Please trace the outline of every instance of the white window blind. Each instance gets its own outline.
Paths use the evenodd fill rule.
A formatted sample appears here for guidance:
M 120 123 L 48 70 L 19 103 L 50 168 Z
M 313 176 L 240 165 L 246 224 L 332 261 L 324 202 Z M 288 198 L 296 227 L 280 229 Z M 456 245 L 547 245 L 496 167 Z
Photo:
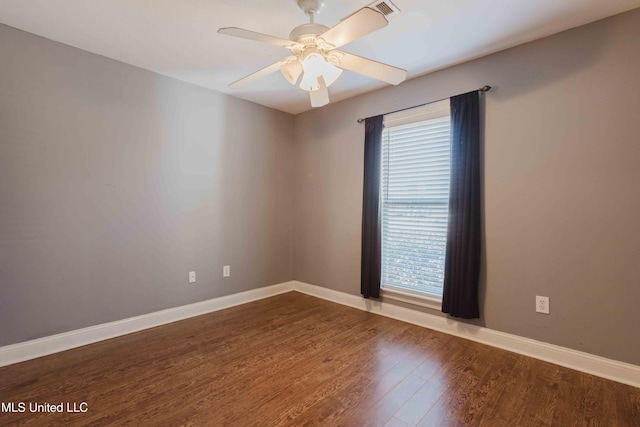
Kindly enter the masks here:
M 442 102 L 386 116 L 382 142 L 382 284 L 383 288 L 405 290 L 441 297 L 442 293 L 447 226 L 450 167 L 450 132 L 449 101 Z

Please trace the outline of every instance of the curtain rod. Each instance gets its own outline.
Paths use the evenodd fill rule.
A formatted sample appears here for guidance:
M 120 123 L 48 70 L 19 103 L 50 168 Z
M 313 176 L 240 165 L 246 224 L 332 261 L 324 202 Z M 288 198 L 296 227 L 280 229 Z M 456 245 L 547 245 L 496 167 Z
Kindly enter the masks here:
M 433 103 L 445 100 L 450 98 L 448 97 L 437 100 L 432 101 L 418 105 L 397 110 L 386 113 L 382 115 L 390 114 L 402 111 L 427 105 Z M 487 92 L 491 90 L 491 86 L 486 85 L 476 90 L 483 92 Z M 358 118 L 356 122 L 361 123 L 367 118 Z

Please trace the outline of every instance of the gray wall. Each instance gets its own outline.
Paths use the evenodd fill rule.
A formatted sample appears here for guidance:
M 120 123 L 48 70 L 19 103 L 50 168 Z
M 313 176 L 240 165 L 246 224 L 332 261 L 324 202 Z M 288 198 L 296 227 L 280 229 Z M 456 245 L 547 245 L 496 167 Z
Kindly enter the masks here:
M 481 319 L 478 323 L 490 328 L 611 358 L 640 365 L 640 100 L 640 9 L 464 64 L 297 116 L 295 121 L 296 157 L 294 276 L 297 280 L 359 295 L 363 146 L 363 125 L 356 124 L 356 119 L 443 98 L 490 84 L 495 90 L 486 95 L 484 198 L 485 254 L 481 287 Z M 550 296 L 550 316 L 534 313 L 535 294 Z
M 0 25 L 0 346 L 292 280 L 292 116 L 165 77 Z M 197 270 L 197 284 L 187 284 L 187 271 Z M 222 279 L 222 264 L 231 264 L 231 278 Z

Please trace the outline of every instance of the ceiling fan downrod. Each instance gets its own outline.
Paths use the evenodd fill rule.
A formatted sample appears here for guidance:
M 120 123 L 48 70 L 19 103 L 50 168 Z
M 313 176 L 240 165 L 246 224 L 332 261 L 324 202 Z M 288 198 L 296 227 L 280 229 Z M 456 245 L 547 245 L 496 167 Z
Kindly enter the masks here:
M 309 18 L 312 25 L 315 21 L 315 18 L 320 12 L 324 6 L 325 0 L 298 0 L 298 5 Z

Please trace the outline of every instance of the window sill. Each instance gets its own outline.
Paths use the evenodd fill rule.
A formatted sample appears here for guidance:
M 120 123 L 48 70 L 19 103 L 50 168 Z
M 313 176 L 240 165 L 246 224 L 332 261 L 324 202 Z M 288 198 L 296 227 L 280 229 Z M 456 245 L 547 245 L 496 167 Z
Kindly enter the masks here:
M 435 310 L 442 310 L 442 299 L 438 297 L 434 296 L 418 295 L 418 294 L 386 286 L 381 289 L 381 296 L 385 299 L 394 300 Z

